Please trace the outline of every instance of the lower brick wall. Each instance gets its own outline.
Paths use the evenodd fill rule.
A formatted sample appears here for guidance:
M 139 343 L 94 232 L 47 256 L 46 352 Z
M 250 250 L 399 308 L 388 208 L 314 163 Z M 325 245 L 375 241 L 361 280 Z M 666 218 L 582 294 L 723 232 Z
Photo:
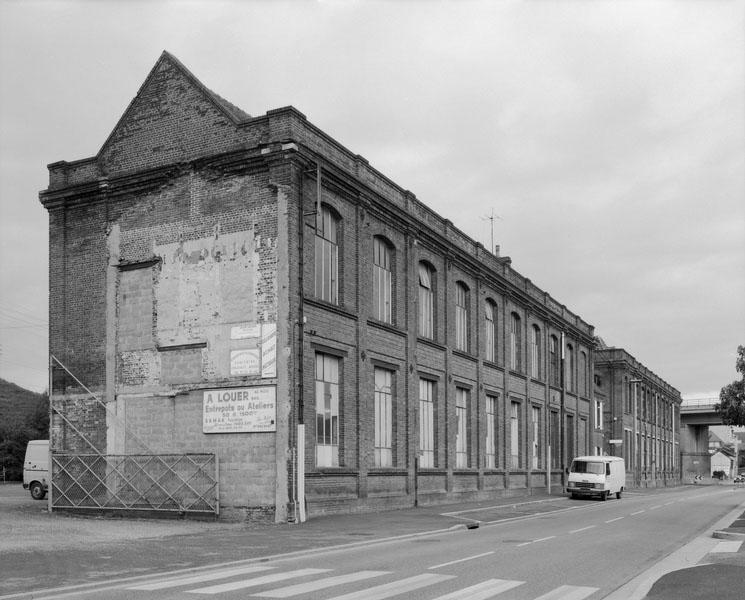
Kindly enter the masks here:
M 420 474 L 416 493 L 407 473 L 373 473 L 363 474 L 348 472 L 342 474 L 308 473 L 306 480 L 306 504 L 308 517 L 344 513 L 361 513 L 414 507 L 415 503 L 421 506 L 432 506 L 468 502 L 487 501 L 497 498 L 523 496 L 546 491 L 545 474 L 536 474 L 531 477 L 533 487 L 527 487 L 528 477 L 524 474 L 489 473 L 480 478 L 478 472 L 460 472 L 448 474 L 444 471 Z M 554 493 L 561 488 L 560 474 L 554 474 L 552 484 Z M 366 489 L 364 497 L 355 490 Z
M 126 438 L 124 453 L 134 453 L 143 451 L 140 441 L 153 453 L 213 453 L 217 456 L 219 468 L 221 518 L 249 520 L 273 520 L 275 507 L 276 465 L 275 434 L 271 432 L 263 433 L 236 433 L 206 434 L 202 432 L 203 402 L 202 391 L 193 391 L 189 393 L 169 397 L 123 398 L 119 400 L 125 416 Z

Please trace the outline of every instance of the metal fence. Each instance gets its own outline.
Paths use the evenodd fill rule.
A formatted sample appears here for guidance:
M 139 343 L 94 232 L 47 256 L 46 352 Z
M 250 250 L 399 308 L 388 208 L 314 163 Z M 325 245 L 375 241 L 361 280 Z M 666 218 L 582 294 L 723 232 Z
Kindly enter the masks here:
M 52 453 L 51 489 L 52 509 L 87 509 L 133 511 L 162 511 L 181 514 L 194 513 L 219 515 L 219 488 L 217 461 L 215 454 L 144 454 L 136 455 L 62 454 Z

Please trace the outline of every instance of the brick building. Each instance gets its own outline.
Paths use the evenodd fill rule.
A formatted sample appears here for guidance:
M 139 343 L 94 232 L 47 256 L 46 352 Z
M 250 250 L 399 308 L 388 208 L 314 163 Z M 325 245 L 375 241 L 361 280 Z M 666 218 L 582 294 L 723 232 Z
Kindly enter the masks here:
M 625 459 L 627 474 L 627 487 L 654 487 L 680 485 L 680 407 L 682 400 L 680 392 L 663 380 L 623 349 L 606 346 L 599 338 L 595 353 L 594 380 L 594 399 L 595 421 L 598 431 L 602 433 L 602 444 L 592 452 L 620 456 Z
M 52 392 L 52 446 L 56 453 L 95 452 L 105 455 L 206 452 L 218 457 L 220 514 L 280 520 L 308 513 L 367 510 L 513 494 L 562 483 L 564 464 L 597 445 L 592 408 L 593 328 L 512 268 L 510 259 L 494 255 L 316 127 L 291 106 L 253 118 L 206 88 L 176 58 L 164 52 L 96 157 L 50 165 L 50 186 L 39 195 L 50 219 L 50 352 L 55 358 Z

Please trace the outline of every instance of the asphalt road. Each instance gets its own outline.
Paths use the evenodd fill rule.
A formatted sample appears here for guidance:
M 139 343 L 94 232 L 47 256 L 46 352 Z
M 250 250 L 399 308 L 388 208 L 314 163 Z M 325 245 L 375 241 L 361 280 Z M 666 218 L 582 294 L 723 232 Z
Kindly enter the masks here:
M 477 529 L 442 529 L 436 534 L 299 553 L 262 560 L 224 560 L 205 567 L 193 569 L 162 569 L 160 573 L 137 577 L 137 571 L 127 572 L 125 564 L 116 581 L 93 582 L 88 586 L 63 589 L 54 592 L 21 594 L 14 597 L 53 598 L 91 598 L 138 600 L 192 598 L 294 597 L 310 600 L 381 600 L 388 598 L 455 600 L 496 598 L 500 600 L 577 600 L 611 597 L 626 600 L 631 597 L 623 586 L 669 555 L 686 548 L 714 523 L 742 503 L 742 495 L 729 488 L 685 488 L 650 494 L 627 493 L 621 500 L 595 501 L 572 501 L 562 497 L 513 505 L 473 506 L 465 510 L 444 510 L 447 523 L 480 523 Z M 333 518 L 318 523 L 333 527 Z M 181 538 L 188 546 L 189 535 Z M 706 546 L 695 551 L 706 553 Z M 717 540 L 710 540 L 712 550 Z

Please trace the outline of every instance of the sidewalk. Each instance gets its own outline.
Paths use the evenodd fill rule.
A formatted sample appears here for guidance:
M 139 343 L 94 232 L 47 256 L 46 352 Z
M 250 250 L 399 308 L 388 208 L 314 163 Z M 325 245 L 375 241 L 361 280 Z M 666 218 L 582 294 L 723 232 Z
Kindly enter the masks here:
M 743 600 L 745 596 L 745 543 L 736 551 L 727 551 L 723 553 L 710 553 L 697 565 L 668 572 L 655 581 L 644 600 Z M 713 538 L 738 542 L 745 542 L 745 511 L 742 511 L 727 527 L 720 526 L 711 533 Z M 710 485 L 728 485 L 715 480 Z

